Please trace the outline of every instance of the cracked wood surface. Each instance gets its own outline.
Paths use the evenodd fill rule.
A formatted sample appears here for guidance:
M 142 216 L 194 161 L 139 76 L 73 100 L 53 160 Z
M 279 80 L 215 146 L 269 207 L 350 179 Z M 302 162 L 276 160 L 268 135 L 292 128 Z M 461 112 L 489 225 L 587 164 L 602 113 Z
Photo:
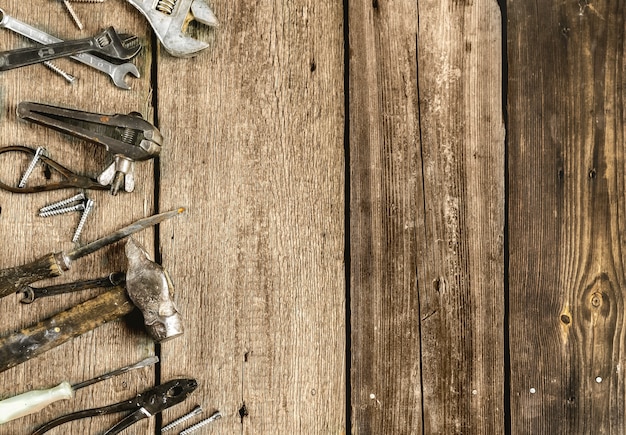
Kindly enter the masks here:
M 504 133 L 502 115 L 500 13 L 496 1 L 437 1 L 349 2 L 350 63 L 351 251 L 352 361 L 351 400 L 355 433 L 501 433 L 504 427 L 503 298 L 504 176 Z

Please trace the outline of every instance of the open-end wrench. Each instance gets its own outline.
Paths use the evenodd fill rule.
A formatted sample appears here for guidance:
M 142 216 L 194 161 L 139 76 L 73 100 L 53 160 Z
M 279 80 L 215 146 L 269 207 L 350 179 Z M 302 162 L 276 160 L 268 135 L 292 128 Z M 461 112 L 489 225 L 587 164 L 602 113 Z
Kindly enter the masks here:
M 88 53 L 82 53 L 70 57 L 110 76 L 114 84 L 121 89 L 129 90 L 130 86 L 126 83 L 125 78 L 128 73 L 137 78 L 141 77 L 137 68 L 133 63 L 128 62 L 120 64 L 115 64 L 92 54 Z M 4 10 L 0 9 L 0 27 L 10 30 L 40 44 L 48 44 L 62 42 L 63 40 L 55 37 L 46 33 L 41 30 L 20 21 L 8 15 Z
M 184 34 L 190 22 L 195 20 L 209 26 L 218 26 L 217 19 L 205 0 L 126 0 L 144 15 L 151 25 L 156 35 L 167 52 L 176 57 L 189 57 L 208 47 L 208 44 Z

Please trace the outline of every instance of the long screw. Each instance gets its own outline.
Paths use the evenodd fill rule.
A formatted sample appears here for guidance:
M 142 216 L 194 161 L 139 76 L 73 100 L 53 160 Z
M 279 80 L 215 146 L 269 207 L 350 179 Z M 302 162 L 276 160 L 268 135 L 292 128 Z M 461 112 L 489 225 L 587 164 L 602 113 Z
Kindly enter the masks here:
M 39 215 L 41 217 L 46 217 L 55 216 L 72 212 L 77 211 L 85 211 L 86 207 L 85 203 L 80 203 L 73 206 L 61 208 L 52 209 L 44 212 L 40 212 Z
M 78 242 L 79 239 L 82 232 L 88 216 L 93 208 L 94 201 L 88 198 L 85 203 L 85 207 L 82 213 L 81 218 L 73 236 L 72 242 Z
M 55 64 L 49 61 L 45 61 L 47 62 L 43 62 L 44 66 L 46 67 L 60 76 L 65 79 L 68 83 L 73 84 L 73 83 L 76 79 L 76 77 L 70 74 L 63 70 Z
M 180 417 L 163 427 L 161 430 L 162 433 L 170 430 L 186 421 L 199 414 L 203 412 L 201 405 L 197 405 L 194 409 L 188 413 Z
M 181 431 L 179 435 L 186 435 L 190 434 L 195 431 L 222 417 L 221 413 L 217 410 L 216 412 L 206 419 L 205 419 L 182 431 Z
M 79 30 L 83 30 L 84 27 L 77 14 L 69 1 L 70 0 L 63 0 L 63 2 L 67 10 L 75 23 L 79 29 Z
M 39 211 L 40 213 L 47 212 L 47 211 L 64 207 L 67 205 L 77 201 L 81 201 L 85 199 L 85 194 L 81 192 L 71 197 L 48 205 L 43 207 Z
M 38 147 L 30 163 L 22 177 L 18 185 L 19 189 L 25 187 L 27 181 L 30 176 L 34 170 L 35 167 L 41 156 L 47 154 L 46 148 L 42 147 Z

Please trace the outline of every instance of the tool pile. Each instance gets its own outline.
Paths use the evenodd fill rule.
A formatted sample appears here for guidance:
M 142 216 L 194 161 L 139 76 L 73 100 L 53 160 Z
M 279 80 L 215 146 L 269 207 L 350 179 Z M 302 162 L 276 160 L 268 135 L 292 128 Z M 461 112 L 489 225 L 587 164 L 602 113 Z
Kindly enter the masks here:
M 137 309 L 142 313 L 147 332 L 157 343 L 183 335 L 183 320 L 172 299 L 173 285 L 168 272 L 153 260 L 132 235 L 137 232 L 179 215 L 185 211 L 184 207 L 140 219 L 110 234 L 85 244 L 79 244 L 81 233 L 95 202 L 87 196 L 86 190 L 109 190 L 111 195 L 133 192 L 135 187 L 134 164 L 158 157 L 164 142 L 159 130 L 138 113 L 120 114 L 103 114 L 25 101 L 16 106 L 19 118 L 103 147 L 108 157 L 97 176 L 77 174 L 51 158 L 45 147 L 30 148 L 16 145 L 0 147 L 0 157 L 18 160 L 17 156 L 27 156 L 28 164 L 18 182 L 0 181 L 0 189 L 19 194 L 28 194 L 63 189 L 81 189 L 77 194 L 41 208 L 38 213 L 43 218 L 78 211 L 83 214 L 71 240 L 76 243 L 75 249 L 49 253 L 29 263 L 0 270 L 0 298 L 14 293 L 23 294 L 23 304 L 60 294 L 98 288 L 105 289 L 99 295 L 19 331 L 0 337 L 0 371 L 4 371 L 112 320 L 120 318 Z M 142 50 L 139 38 L 131 34 L 119 33 L 112 25 L 93 37 L 64 41 L 10 16 L 0 8 L 0 25 L 35 42 L 35 46 L 0 52 L 0 71 L 42 63 L 71 83 L 76 79 L 51 63 L 55 58 L 68 57 L 109 75 L 114 85 L 121 89 L 130 90 L 125 76 L 141 77 L 132 61 Z M 217 26 L 217 19 L 204 0 L 126 0 L 146 18 L 164 49 L 175 58 L 195 56 L 209 45 L 185 34 L 188 24 L 194 20 L 209 26 Z M 148 418 L 184 401 L 198 386 L 196 379 L 172 379 L 149 389 L 126 401 L 61 416 L 39 427 L 32 435 L 42 434 L 61 424 L 82 418 L 127 411 L 131 413 L 108 430 L 105 434 L 117 434 L 141 419 Z M 80 383 L 63 382 L 55 387 L 31 391 L 0 401 L 0 424 L 37 412 L 53 402 L 73 398 L 76 391 L 117 375 L 158 363 L 158 357 L 152 357 Z M 126 271 L 114 271 L 105 277 L 43 287 L 32 287 L 37 281 L 61 276 L 76 260 L 125 239 Z M 203 412 L 199 404 L 194 410 L 164 427 L 163 431 L 170 430 Z M 186 435 L 222 416 L 218 411 L 182 431 Z M 44 184 L 33 185 L 31 175 L 37 166 L 43 166 L 47 172 Z M 68 0 L 62 0 L 80 30 L 83 26 Z

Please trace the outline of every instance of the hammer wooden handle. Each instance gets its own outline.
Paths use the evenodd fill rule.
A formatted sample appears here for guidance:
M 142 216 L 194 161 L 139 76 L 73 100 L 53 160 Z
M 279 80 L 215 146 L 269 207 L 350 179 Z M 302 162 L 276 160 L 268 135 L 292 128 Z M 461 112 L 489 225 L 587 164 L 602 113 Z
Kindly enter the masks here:
M 4 371 L 41 354 L 69 340 L 92 330 L 105 323 L 120 318 L 134 310 L 134 305 L 128 297 L 125 288 L 120 285 L 102 294 L 70 309 L 57 314 L 32 326 L 4 337 L 0 338 L 0 372 Z
M 8 268 L 0 270 L 0 297 L 4 297 L 16 292 L 24 286 L 40 280 L 59 276 L 68 268 L 59 261 L 59 257 L 63 254 L 57 254 L 51 253 L 32 262 L 24 265 Z

